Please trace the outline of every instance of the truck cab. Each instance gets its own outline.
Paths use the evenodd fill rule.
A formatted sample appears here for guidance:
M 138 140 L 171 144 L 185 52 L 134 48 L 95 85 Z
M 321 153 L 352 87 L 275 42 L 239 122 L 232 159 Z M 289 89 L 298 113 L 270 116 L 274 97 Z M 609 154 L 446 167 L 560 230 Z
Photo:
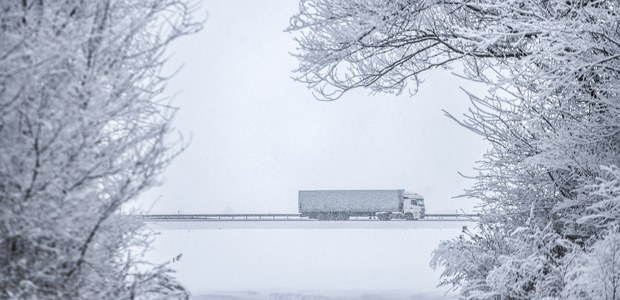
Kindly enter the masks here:
M 403 213 L 406 219 L 423 219 L 425 214 L 424 198 L 420 195 L 416 193 L 403 193 Z

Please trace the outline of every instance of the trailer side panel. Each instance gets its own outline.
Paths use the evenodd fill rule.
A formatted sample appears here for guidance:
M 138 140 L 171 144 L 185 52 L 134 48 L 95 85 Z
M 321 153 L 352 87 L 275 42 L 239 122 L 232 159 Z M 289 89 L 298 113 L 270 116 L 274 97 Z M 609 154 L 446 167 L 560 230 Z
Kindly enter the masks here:
M 343 212 L 355 213 L 372 212 L 391 212 L 400 210 L 402 203 L 402 196 L 405 190 L 306 190 L 304 191 L 299 191 L 299 212 L 303 214 L 310 213 Z

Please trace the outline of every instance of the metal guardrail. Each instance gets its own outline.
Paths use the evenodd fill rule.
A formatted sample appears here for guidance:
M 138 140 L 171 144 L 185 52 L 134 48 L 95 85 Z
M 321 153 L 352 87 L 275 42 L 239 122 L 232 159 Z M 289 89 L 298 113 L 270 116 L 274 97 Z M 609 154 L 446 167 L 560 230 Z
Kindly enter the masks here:
M 142 217 L 148 220 L 187 220 L 206 221 L 229 220 L 301 220 L 302 218 L 301 214 L 162 214 L 158 215 L 142 215 Z
M 300 214 L 158 214 L 156 215 L 141 215 L 141 217 L 147 220 L 158 221 L 210 221 L 290 221 L 298 221 L 302 220 L 309 221 L 314 221 L 303 216 Z M 476 214 L 425 214 L 425 218 L 420 221 L 429 220 L 439 220 L 450 221 L 476 218 L 480 216 Z M 359 220 L 357 217 L 355 220 Z
M 477 214 L 425 214 L 425 218 L 427 218 L 435 220 L 455 220 L 468 219 L 477 218 L 481 215 Z

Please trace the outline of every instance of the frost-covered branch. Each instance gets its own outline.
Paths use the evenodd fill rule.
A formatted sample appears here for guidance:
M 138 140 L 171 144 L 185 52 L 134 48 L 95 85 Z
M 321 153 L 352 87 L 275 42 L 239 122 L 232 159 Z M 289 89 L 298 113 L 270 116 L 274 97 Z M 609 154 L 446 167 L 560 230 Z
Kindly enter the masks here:
M 166 142 L 174 110 L 162 104 L 158 98 L 167 79 L 160 74 L 166 48 L 173 40 L 201 29 L 203 22 L 194 20 L 191 14 L 195 7 L 190 2 L 178 0 L 118 1 L 103 0 L 99 1 L 4 1 L 0 8 L 0 299 L 149 299 L 187 296 L 183 288 L 178 286 L 163 267 L 148 270 L 135 251 L 146 246 L 149 234 L 142 229 L 140 222 L 120 215 L 119 207 L 157 183 L 158 175 L 184 147 Z

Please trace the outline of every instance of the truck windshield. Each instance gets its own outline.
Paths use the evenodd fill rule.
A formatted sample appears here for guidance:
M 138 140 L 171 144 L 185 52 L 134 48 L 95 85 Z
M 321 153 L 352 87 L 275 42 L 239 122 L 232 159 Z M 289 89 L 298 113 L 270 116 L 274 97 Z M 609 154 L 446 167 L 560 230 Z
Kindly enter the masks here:
M 415 200 L 411 200 L 411 205 L 424 206 L 424 201 L 422 200 L 417 200 L 413 199 Z

